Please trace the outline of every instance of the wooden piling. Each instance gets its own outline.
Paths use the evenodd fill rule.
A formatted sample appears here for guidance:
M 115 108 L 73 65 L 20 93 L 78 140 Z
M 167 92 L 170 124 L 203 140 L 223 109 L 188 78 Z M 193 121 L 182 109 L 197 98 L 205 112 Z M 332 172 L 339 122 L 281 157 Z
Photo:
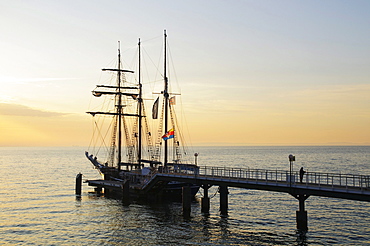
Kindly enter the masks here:
M 226 186 L 222 186 L 218 187 L 221 189 L 219 190 L 220 196 L 220 211 L 221 215 L 227 215 L 228 213 L 228 187 Z
M 130 191 L 129 193 L 130 187 L 130 183 L 128 179 L 127 182 L 126 180 L 122 187 L 122 202 L 124 206 L 128 206 L 130 203 Z
M 208 190 L 210 186 L 207 184 L 203 185 L 202 187 L 204 191 L 203 198 L 201 198 L 201 212 L 207 214 L 209 214 L 210 206 L 210 200 L 208 194 Z
M 189 186 L 183 186 L 182 189 L 182 200 L 183 212 L 183 216 L 186 218 L 190 218 L 191 210 L 191 187 Z
M 76 195 L 81 196 L 82 190 L 82 174 L 80 173 L 78 174 L 77 174 L 76 178 L 75 193 Z

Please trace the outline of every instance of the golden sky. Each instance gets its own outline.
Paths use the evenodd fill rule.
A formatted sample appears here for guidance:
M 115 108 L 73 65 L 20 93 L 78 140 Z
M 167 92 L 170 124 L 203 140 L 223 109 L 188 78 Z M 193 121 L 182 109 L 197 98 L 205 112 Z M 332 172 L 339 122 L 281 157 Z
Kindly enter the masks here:
M 149 41 L 162 36 L 163 30 L 167 29 L 172 58 L 176 71 L 176 90 L 180 91 L 182 104 L 186 117 L 185 125 L 192 145 L 370 145 L 370 33 L 368 29 L 370 1 L 266 1 L 188 1 L 184 2 L 164 1 L 56 1 L 14 1 L 0 3 L 0 136 L 0 146 L 85 146 L 89 144 L 92 124 L 89 116 L 84 113 L 90 108 L 91 91 L 101 80 L 101 69 L 115 62 L 117 50 L 117 41 L 121 41 L 122 56 L 129 68 L 133 61 L 133 56 L 130 52 L 140 37 L 148 50 L 155 48 L 160 56 L 161 46 L 152 47 Z

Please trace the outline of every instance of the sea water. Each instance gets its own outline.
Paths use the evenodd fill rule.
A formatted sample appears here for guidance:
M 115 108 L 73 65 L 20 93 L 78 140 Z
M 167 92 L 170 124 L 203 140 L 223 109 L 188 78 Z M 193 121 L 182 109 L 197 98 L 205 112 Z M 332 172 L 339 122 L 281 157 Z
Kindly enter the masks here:
M 232 245 L 370 245 L 370 203 L 366 202 L 310 196 L 306 201 L 306 209 L 308 213 L 308 233 L 302 234 L 296 230 L 295 213 L 298 208 L 298 201 L 288 194 L 276 192 L 229 188 L 229 205 L 228 216 L 221 216 L 219 212 L 219 195 L 216 187 L 210 188 L 211 206 L 209 215 L 202 215 L 199 202 L 192 203 L 191 219 L 182 218 L 182 203 L 176 202 L 157 204 L 147 204 L 133 203 L 128 206 L 123 206 L 121 201 L 96 195 L 84 182 L 82 195 L 79 199 L 74 193 L 76 175 L 81 172 L 84 179 L 95 179 L 100 178 L 84 155 L 84 148 L 79 147 L 61 148 L 11 148 L 1 147 L 0 152 L 1 178 L 0 199 L 0 245 Z M 204 166 L 289 170 L 288 154 L 297 156 L 293 168 L 297 171 L 302 165 L 307 171 L 318 172 L 344 173 L 370 175 L 370 146 L 363 147 L 193 147 L 199 153 L 198 164 Z

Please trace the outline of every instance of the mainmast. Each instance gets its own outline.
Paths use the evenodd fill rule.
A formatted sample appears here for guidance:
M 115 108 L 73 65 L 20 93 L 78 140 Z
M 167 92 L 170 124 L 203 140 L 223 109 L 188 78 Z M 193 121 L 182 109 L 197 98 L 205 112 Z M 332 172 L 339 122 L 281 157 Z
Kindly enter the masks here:
M 163 91 L 165 103 L 164 101 L 164 105 L 165 109 L 164 114 L 164 128 L 165 132 L 169 130 L 168 127 L 168 113 L 169 101 L 168 84 L 167 71 L 166 67 L 167 59 L 167 37 L 166 30 L 164 30 L 164 91 Z M 168 141 L 164 141 L 164 166 L 166 166 L 168 162 Z
M 120 42 L 117 43 L 119 44 L 118 51 L 118 66 L 117 79 L 117 83 L 118 89 L 117 87 L 118 96 L 117 112 L 118 122 L 118 151 L 117 164 L 119 171 L 120 169 L 122 157 L 122 125 L 122 104 L 121 85 L 121 71 L 120 73 L 121 67 L 121 63 L 120 46 Z
M 139 51 L 138 58 L 138 67 L 139 65 L 138 72 L 139 91 L 138 102 L 138 111 L 139 116 L 138 121 L 138 145 L 138 162 L 139 166 L 141 164 L 142 146 L 142 116 L 143 118 L 142 111 L 143 101 L 142 96 L 142 92 L 141 73 L 141 42 L 139 38 L 138 47 Z

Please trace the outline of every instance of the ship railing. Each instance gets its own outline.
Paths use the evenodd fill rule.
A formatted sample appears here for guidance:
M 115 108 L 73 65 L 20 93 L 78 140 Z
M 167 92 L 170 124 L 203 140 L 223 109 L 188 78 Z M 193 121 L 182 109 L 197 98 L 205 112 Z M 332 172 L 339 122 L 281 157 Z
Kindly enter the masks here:
M 370 175 L 364 175 L 342 174 L 333 173 L 311 172 L 307 172 L 303 175 L 302 182 L 298 171 L 274 170 L 260 169 L 238 168 L 217 167 L 205 166 L 200 166 L 196 172 L 189 170 L 181 170 L 181 172 L 177 172 L 176 170 L 163 168 L 155 173 L 150 174 L 146 178 L 148 181 L 153 178 L 156 173 L 175 175 L 189 176 L 189 178 L 221 179 L 226 179 L 241 182 L 258 182 L 275 183 L 281 185 L 294 186 L 298 185 L 302 186 L 311 186 L 326 187 L 330 186 L 334 188 L 351 188 L 370 189 Z

